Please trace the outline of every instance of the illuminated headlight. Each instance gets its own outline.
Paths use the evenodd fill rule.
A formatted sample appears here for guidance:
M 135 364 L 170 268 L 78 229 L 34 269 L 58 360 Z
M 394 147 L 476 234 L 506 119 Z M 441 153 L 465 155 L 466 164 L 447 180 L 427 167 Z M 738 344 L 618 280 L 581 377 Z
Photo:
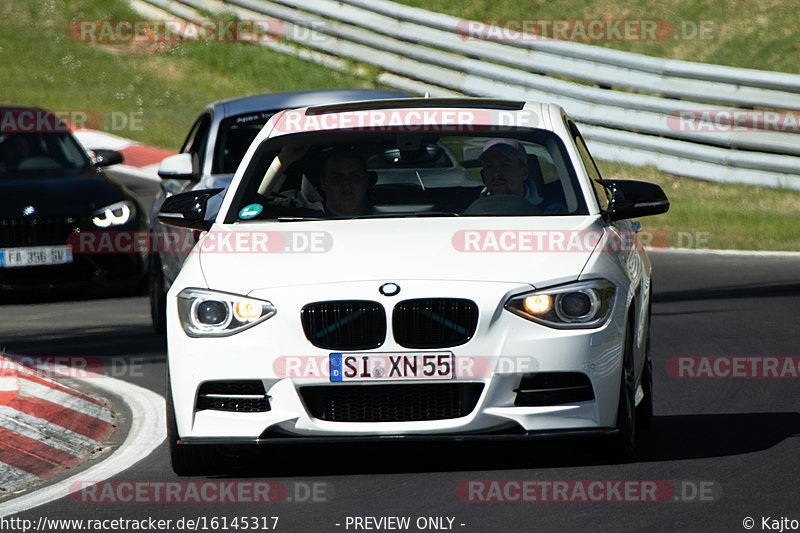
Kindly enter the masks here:
M 93 213 L 92 221 L 95 226 L 102 228 L 124 225 L 136 216 L 136 208 L 132 201 L 125 200 L 107 206 L 98 210 Z
M 606 323 L 613 309 L 617 289 L 609 280 L 598 279 L 569 284 L 530 292 L 513 297 L 504 305 L 507 310 L 526 319 L 559 329 L 574 328 L 597 328 Z
M 270 302 L 253 298 L 203 289 L 188 288 L 181 291 L 178 295 L 178 309 L 180 322 L 186 334 L 192 337 L 219 336 L 229 336 L 248 328 L 271 317 L 276 313 L 276 309 Z

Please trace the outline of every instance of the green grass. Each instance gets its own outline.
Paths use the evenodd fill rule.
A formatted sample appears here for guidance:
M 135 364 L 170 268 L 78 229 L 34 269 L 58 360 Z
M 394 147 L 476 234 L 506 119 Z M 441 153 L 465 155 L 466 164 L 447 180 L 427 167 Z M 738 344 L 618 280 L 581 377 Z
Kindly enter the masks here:
M 363 74 L 354 67 L 350 73 L 338 73 L 321 66 L 270 51 L 256 45 L 239 43 L 145 43 L 118 45 L 112 44 L 101 45 L 71 40 L 67 30 L 72 20 L 142 20 L 123 1 L 79 0 L 67 2 L 31 2 L 27 0 L 5 0 L 0 7 L 0 69 L 4 74 L 0 89 L 0 103 L 34 105 L 57 110 L 88 110 L 100 112 L 105 119 L 106 129 L 112 128 L 111 113 L 139 119 L 135 127 L 122 127 L 122 120 L 112 133 L 166 148 L 178 149 L 193 121 L 205 105 L 216 100 L 252 94 L 285 90 L 325 88 L 376 87 L 373 70 Z
M 103 46 L 73 41 L 66 31 L 71 20 L 139 20 L 122 0 L 73 0 L 69 2 L 6 0 L 0 5 L 0 68 L 5 75 L 0 87 L 0 103 L 38 106 L 59 110 L 96 110 L 107 118 L 111 112 L 140 117 L 140 127 L 117 130 L 112 133 L 165 148 L 178 149 L 199 111 L 211 101 L 262 92 L 316 88 L 377 87 L 378 68 L 353 64 L 350 72 L 341 73 L 253 45 L 224 43 L 185 43 Z M 672 202 L 670 213 L 642 220 L 645 229 L 666 231 L 673 246 L 701 242 L 704 246 L 720 248 L 800 250 L 800 224 L 796 223 L 800 207 L 800 192 L 708 183 L 663 174 L 654 169 L 599 162 L 605 177 L 641 179 L 662 184 Z M 724 1 L 685 7 L 676 0 L 668 0 L 655 6 L 642 0 L 629 0 L 622 9 L 607 1 L 587 3 L 570 0 L 559 2 L 533 2 L 523 10 L 527 18 L 648 18 L 724 20 L 725 37 L 710 45 L 694 42 L 638 43 L 604 43 L 617 47 L 663 56 L 790 71 L 796 70 L 797 40 L 781 35 L 792 29 L 795 17 L 786 16 L 790 1 L 773 0 L 774 11 L 763 8 L 751 1 L 739 2 L 741 12 L 729 13 Z M 426 0 L 428 7 L 468 18 L 519 18 L 520 3 L 502 0 L 460 3 L 442 0 Z M 770 27 L 772 32 L 755 30 Z
M 796 73 L 800 72 L 800 40 L 797 33 L 798 7 L 797 0 L 696 0 L 692 1 L 678 0 L 562 0 L 556 2 L 547 0 L 494 0 L 490 2 L 478 0 L 394 0 L 403 4 L 449 14 L 455 17 L 474 20 L 495 19 L 541 21 L 582 19 L 664 21 L 656 24 L 656 38 L 672 36 L 663 40 L 610 40 L 593 41 L 589 44 L 660 57 L 749 68 Z M 707 30 L 701 35 L 699 31 L 701 27 Z M 677 31 L 667 33 L 671 27 Z

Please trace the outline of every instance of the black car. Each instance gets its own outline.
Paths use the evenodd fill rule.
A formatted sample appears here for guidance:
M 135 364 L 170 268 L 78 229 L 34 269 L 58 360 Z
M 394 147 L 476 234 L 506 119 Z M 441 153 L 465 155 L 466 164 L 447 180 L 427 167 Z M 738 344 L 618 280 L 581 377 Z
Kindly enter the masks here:
M 0 110 L 0 295 L 77 288 L 130 292 L 144 288 L 147 261 L 135 239 L 147 231 L 147 216 L 130 191 L 106 177 L 100 167 L 122 162 L 122 154 L 111 150 L 86 151 L 56 115 L 42 109 L 2 106 Z

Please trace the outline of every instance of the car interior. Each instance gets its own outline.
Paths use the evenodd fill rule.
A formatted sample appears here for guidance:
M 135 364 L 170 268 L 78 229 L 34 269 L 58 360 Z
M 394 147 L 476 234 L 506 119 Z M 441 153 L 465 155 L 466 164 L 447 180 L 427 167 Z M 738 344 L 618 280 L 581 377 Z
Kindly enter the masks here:
M 520 139 L 527 152 L 528 176 L 544 202 L 536 207 L 520 197 L 510 198 L 506 195 L 487 196 L 482 180 L 480 154 L 483 146 L 491 137 L 415 133 L 375 135 L 347 142 L 295 144 L 264 156 L 260 172 L 248 170 L 250 183 L 244 185 L 245 193 L 237 194 L 239 209 L 252 203 L 263 204 L 264 210 L 256 219 L 285 218 L 330 218 L 324 211 L 325 196 L 319 183 L 328 153 L 335 150 L 351 152 L 364 162 L 368 173 L 369 184 L 367 199 L 371 209 L 369 217 L 411 216 L 493 216 L 585 214 L 586 208 L 579 191 L 576 178 L 562 158 L 566 157 L 555 143 Z M 261 182 L 255 195 L 252 182 Z M 263 171 L 264 166 L 269 166 L 268 172 Z
M 28 171 L 45 171 L 50 173 L 74 170 L 85 168 L 86 160 L 77 144 L 65 133 L 28 133 L 14 132 L 0 135 L 0 172 L 11 173 L 24 173 Z

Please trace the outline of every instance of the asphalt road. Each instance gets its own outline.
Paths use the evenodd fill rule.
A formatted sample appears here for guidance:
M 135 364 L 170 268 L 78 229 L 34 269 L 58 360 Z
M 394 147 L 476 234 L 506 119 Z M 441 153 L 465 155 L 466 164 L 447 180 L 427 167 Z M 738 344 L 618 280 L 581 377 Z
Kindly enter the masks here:
M 180 503 L 166 503 L 163 495 L 151 504 L 143 494 L 137 503 L 121 503 L 123 482 L 177 482 L 169 467 L 166 446 L 114 477 L 106 499 L 64 498 L 15 516 L 21 519 L 170 519 L 173 531 L 195 529 L 174 527 L 179 519 L 201 520 L 196 530 L 245 531 L 242 518 L 233 526 L 233 517 L 265 517 L 257 523 L 247 522 L 249 530 L 304 531 L 394 531 L 401 522 L 374 522 L 367 517 L 409 517 L 409 531 L 582 531 L 586 530 L 659 531 L 746 531 L 752 517 L 755 531 L 800 529 L 800 378 L 680 378 L 675 365 L 720 356 L 748 361 L 800 355 L 800 329 L 796 325 L 800 299 L 800 257 L 754 257 L 653 253 L 656 286 L 652 327 L 656 416 L 652 430 L 640 432 L 636 458 L 618 465 L 593 452 L 598 443 L 591 441 L 514 444 L 482 443 L 319 447 L 265 448 L 241 456 L 243 468 L 231 474 L 211 478 L 217 485 L 236 481 L 245 491 L 269 480 L 274 503 L 198 503 L 183 484 Z M 99 358 L 104 372 L 164 394 L 165 343 L 151 332 L 146 298 L 8 305 L 0 307 L 0 344 L 10 352 L 29 355 Z M 493 487 L 517 487 L 505 482 L 493 485 L 489 480 L 539 481 L 539 490 L 561 480 L 591 480 L 630 482 L 659 487 L 658 501 L 581 501 L 580 493 L 568 492 L 568 501 L 474 502 Z M 107 521 L 102 531 L 121 531 L 120 525 Z M 78 531 L 75 526 L 49 531 Z M 5 531 L 23 531 L 11 523 Z M 672 487 L 665 497 L 660 488 Z M 479 488 L 470 494 L 464 487 Z

